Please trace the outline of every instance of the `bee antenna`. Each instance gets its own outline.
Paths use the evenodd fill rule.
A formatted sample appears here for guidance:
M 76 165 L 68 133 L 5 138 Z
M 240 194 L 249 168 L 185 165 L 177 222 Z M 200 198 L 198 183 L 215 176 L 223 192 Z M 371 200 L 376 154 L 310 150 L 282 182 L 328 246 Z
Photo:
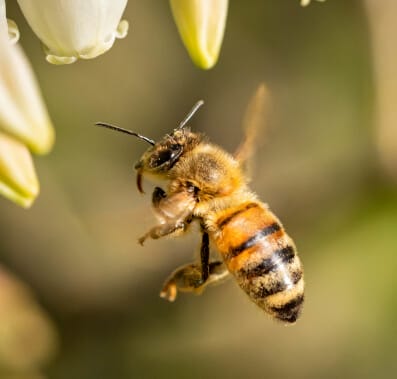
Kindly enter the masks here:
M 179 125 L 177 129 L 183 129 L 189 121 L 197 111 L 204 103 L 204 101 L 203 100 L 199 100 L 193 107 L 186 116 L 183 120 Z
M 150 144 L 151 145 L 155 145 L 155 141 L 154 141 L 149 138 L 139 134 L 123 128 L 107 123 L 100 122 L 96 122 L 95 125 L 98 126 L 104 127 L 110 129 L 125 133 L 136 137 Z

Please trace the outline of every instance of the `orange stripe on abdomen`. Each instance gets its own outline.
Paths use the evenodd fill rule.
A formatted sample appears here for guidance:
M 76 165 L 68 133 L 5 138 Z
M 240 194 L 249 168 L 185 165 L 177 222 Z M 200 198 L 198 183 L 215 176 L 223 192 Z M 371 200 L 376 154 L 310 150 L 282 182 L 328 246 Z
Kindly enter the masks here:
M 218 228 L 217 232 L 213 235 L 219 251 L 227 259 L 238 255 L 251 245 L 254 244 L 254 240 L 248 241 L 262 231 L 266 234 L 275 232 L 282 227 L 276 218 L 271 212 L 264 209 L 262 204 L 258 203 L 247 203 L 224 211 L 219 215 L 218 220 L 214 223 Z

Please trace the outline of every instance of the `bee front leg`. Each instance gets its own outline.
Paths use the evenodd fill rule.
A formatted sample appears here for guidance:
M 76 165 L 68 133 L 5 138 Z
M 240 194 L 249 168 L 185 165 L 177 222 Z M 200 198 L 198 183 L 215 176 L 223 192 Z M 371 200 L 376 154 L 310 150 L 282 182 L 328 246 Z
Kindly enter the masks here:
M 178 231 L 183 231 L 186 227 L 185 223 L 182 221 L 178 220 L 177 222 L 170 220 L 169 222 L 155 226 L 148 232 L 145 235 L 138 239 L 138 241 L 142 246 L 147 238 L 158 239 L 165 236 L 169 235 Z
M 191 194 L 185 191 L 176 192 L 168 196 L 164 190 L 159 187 L 155 187 L 152 197 L 152 204 L 155 212 L 160 223 L 154 227 L 137 241 L 142 245 L 147 238 L 157 239 L 178 232 L 183 232 L 187 227 L 191 221 L 191 214 L 196 202 L 195 201 Z
M 166 193 L 163 189 L 159 187 L 155 187 L 152 196 L 152 204 L 155 209 L 159 208 L 160 204 L 162 199 L 166 198 Z

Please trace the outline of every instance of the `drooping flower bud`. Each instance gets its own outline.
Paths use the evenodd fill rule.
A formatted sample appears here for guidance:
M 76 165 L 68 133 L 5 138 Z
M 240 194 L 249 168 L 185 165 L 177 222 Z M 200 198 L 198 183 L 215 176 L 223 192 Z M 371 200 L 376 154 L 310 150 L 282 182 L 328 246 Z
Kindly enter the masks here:
M 8 37 L 8 32 L 0 29 L 0 129 L 13 136 L 28 146 L 34 153 L 43 154 L 48 152 L 52 147 L 54 140 L 54 133 L 52 125 L 42 98 L 33 72 L 27 59 L 19 46 L 10 43 Z
M 301 6 L 302 6 L 304 7 L 309 5 L 311 1 L 312 0 L 301 0 Z M 323 2 L 326 0 L 318 0 L 317 1 Z
M 0 194 L 13 201 L 21 206 L 26 208 L 30 207 L 39 192 L 39 185 L 30 153 L 26 146 L 19 142 L 15 139 L 0 132 Z
M 48 152 L 52 147 L 54 140 L 54 131 L 32 70 L 20 47 L 15 43 L 19 35 L 18 30 L 14 22 L 6 19 L 4 0 L 0 0 L 0 194 L 24 207 L 29 207 L 37 196 L 39 192 L 39 185 L 29 150 L 41 154 Z
M 196 65 L 204 69 L 210 69 L 216 64 L 222 43 L 225 29 L 228 7 L 228 0 L 170 0 L 171 9 L 178 29 L 183 42 L 191 58 Z
M 67 64 L 72 63 L 79 59 L 90 59 L 102 54 L 111 48 L 117 38 L 124 38 L 128 30 L 128 21 L 120 20 L 128 0 L 75 0 L 71 1 L 53 0 L 42 0 L 38 1 L 26 0 L 17 0 L 22 11 L 29 24 L 44 46 L 47 61 L 54 64 Z

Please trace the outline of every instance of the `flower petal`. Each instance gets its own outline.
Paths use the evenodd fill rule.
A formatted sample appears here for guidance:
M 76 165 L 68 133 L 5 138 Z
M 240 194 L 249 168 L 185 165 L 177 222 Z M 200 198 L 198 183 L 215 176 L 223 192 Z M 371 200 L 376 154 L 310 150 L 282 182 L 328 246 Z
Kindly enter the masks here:
M 301 6 L 302 6 L 304 7 L 309 5 L 311 1 L 312 0 L 301 0 Z M 323 2 L 326 0 L 318 0 L 317 1 Z
M 8 29 L 9 41 L 10 43 L 14 43 L 18 42 L 20 35 L 19 30 L 16 24 L 13 20 L 7 19 Z
M 32 203 L 39 193 L 39 185 L 29 150 L 21 143 L 6 134 L 0 133 L 0 194 L 20 205 L 26 208 L 30 207 Z
M 212 68 L 216 64 L 223 39 L 227 16 L 228 4 L 228 0 L 170 0 L 170 4 L 175 21 L 184 44 L 193 62 L 201 68 L 206 69 Z
M 41 97 L 39 89 L 32 70 L 24 54 L 19 46 L 10 44 L 10 43 L 5 33 L 0 31 L 0 129 L 15 137 L 26 144 L 33 152 L 41 154 L 47 153 L 52 147 L 54 140 L 54 133 L 53 128 L 44 104 Z
M 9 37 L 9 41 L 12 43 L 16 43 L 19 39 L 20 34 L 17 26 L 15 22 L 6 18 L 6 7 L 5 0 L 0 0 L 0 31 L 8 30 Z
M 128 28 L 128 21 L 120 21 L 128 0 L 76 0 L 72 1 L 52 0 L 33 1 L 29 0 L 18 0 L 21 9 L 30 26 L 44 45 L 48 62 L 56 64 L 67 64 L 75 62 L 78 58 L 89 59 L 102 54 L 111 48 L 116 38 L 125 38 Z

